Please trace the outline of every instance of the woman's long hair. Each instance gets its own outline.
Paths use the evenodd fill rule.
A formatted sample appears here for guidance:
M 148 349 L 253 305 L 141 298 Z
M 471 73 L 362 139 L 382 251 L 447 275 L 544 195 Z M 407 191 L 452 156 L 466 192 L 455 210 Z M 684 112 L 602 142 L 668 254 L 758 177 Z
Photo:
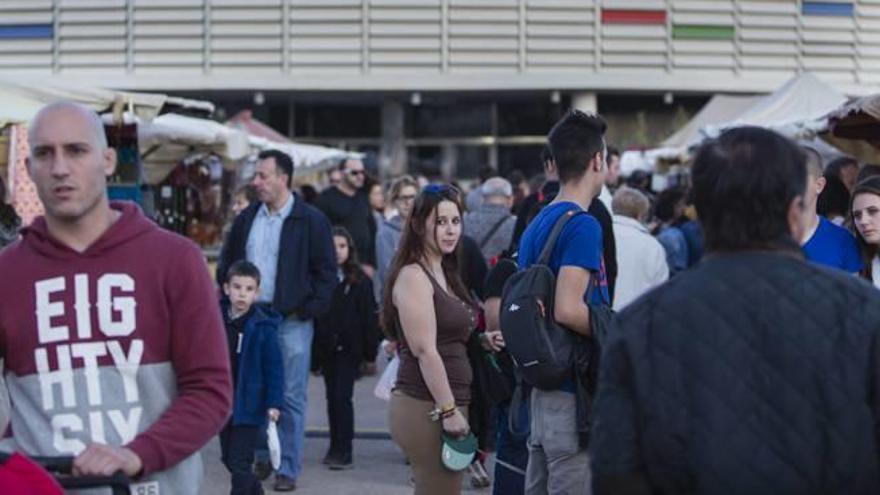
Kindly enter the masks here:
M 348 230 L 341 226 L 333 227 L 332 233 L 334 237 L 344 237 L 348 246 L 348 257 L 341 267 L 344 276 L 344 280 L 347 284 L 352 285 L 356 284 L 360 279 L 362 272 L 358 258 L 356 247 L 352 237 Z
M 437 226 L 432 233 L 426 232 L 427 219 L 436 211 L 439 204 L 444 201 L 454 202 L 460 214 L 463 210 L 459 191 L 451 186 L 441 185 L 428 185 L 416 198 L 411 213 L 403 226 L 400 244 L 392 261 L 383 292 L 383 304 L 380 321 L 383 329 L 389 339 L 396 340 L 400 338 L 397 334 L 397 310 L 393 302 L 393 289 L 402 267 L 415 263 L 421 264 L 427 253 L 426 235 L 433 235 L 436 243 L 437 237 Z M 460 239 L 454 253 L 443 255 L 442 267 L 448 286 L 455 295 L 467 303 L 471 299 L 461 278 L 459 270 L 459 259 L 461 247 Z
M 7 203 L 7 193 L 5 184 L 1 176 L 0 179 L 0 225 L 9 228 L 16 227 L 20 224 L 20 219 L 12 206 Z
M 872 263 L 874 258 L 878 253 L 879 246 L 867 243 L 857 229 L 855 220 L 853 217 L 853 204 L 856 197 L 861 194 L 871 194 L 880 197 L 880 176 L 872 176 L 858 183 L 854 188 L 851 195 L 849 214 L 849 218 L 853 225 L 853 229 L 860 252 L 863 264 L 863 269 L 860 275 L 868 280 L 872 280 Z

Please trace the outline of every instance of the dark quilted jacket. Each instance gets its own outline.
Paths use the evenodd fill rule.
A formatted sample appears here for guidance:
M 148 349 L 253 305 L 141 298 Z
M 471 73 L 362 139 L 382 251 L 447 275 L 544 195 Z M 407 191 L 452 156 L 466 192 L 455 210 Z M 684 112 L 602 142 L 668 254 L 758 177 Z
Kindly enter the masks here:
M 877 426 L 880 415 L 880 292 L 857 278 L 811 265 L 791 254 L 756 252 L 713 256 L 645 296 L 617 315 L 604 350 L 597 395 L 593 406 L 594 428 L 590 446 L 595 493 L 732 494 L 806 495 L 811 494 L 880 494 Z

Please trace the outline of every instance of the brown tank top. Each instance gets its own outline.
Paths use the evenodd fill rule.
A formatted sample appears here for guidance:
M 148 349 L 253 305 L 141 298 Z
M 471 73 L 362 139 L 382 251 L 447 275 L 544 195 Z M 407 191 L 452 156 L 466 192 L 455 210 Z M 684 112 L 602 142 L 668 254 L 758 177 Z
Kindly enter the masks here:
M 454 399 L 457 405 L 464 406 L 469 404 L 471 397 L 472 370 L 468 359 L 466 345 L 472 331 L 476 324 L 476 313 L 470 305 L 444 290 L 437 282 L 429 271 L 422 267 L 432 284 L 434 290 L 433 301 L 436 318 L 436 341 L 438 352 L 443 362 Z M 426 385 L 419 366 L 418 359 L 413 355 L 400 330 L 401 344 L 399 353 L 400 363 L 395 389 L 413 398 L 434 402 L 434 399 Z M 399 316 L 396 325 L 400 329 Z

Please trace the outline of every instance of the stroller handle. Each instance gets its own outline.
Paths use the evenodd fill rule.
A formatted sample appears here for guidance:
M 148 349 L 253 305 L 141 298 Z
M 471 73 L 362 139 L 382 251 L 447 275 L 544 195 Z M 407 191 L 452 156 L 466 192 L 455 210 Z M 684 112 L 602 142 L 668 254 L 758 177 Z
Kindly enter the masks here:
M 51 473 L 62 475 L 64 476 L 57 478 L 63 488 L 88 488 L 111 487 L 114 493 L 126 494 L 131 492 L 128 487 L 132 480 L 120 470 L 111 476 L 71 476 L 74 460 L 74 456 L 28 456 L 28 458 Z M 12 455 L 11 453 L 0 452 L 0 465 L 4 464 Z

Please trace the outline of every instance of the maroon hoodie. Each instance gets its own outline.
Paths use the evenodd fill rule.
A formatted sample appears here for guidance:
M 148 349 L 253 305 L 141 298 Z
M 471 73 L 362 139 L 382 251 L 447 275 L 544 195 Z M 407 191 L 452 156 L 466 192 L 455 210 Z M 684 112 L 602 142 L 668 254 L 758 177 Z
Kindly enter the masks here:
M 231 384 L 226 343 L 216 297 L 202 253 L 191 241 L 155 226 L 133 203 L 115 202 L 110 206 L 122 213 L 119 219 L 84 252 L 78 253 L 50 236 L 43 216 L 22 231 L 22 240 L 0 252 L 0 355 L 6 359 L 5 375 L 12 405 L 11 422 L 13 446 L 30 455 L 77 455 L 91 442 L 128 446 L 141 457 L 147 481 L 159 483 L 161 493 L 196 493 L 201 479 L 201 461 L 195 453 L 226 423 L 231 407 Z

